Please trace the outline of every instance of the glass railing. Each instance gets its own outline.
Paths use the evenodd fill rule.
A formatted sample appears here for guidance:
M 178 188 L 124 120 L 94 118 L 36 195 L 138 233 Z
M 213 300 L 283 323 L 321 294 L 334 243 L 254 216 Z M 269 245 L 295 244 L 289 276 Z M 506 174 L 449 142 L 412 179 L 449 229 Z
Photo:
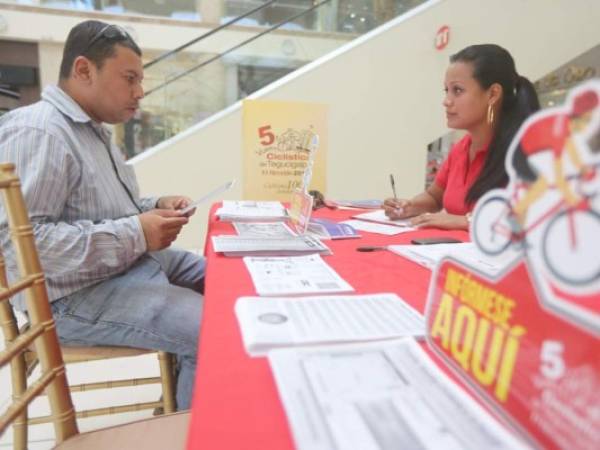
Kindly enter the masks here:
M 263 4 L 265 0 L 85 0 L 2 0 L 0 2 L 81 11 L 95 11 L 115 14 L 152 16 L 170 19 L 223 24 Z M 286 29 L 300 31 L 319 31 L 349 33 L 363 33 L 423 2 L 418 0 L 333 0 L 331 10 L 324 18 L 319 12 L 299 17 L 287 23 Z M 279 0 L 276 5 L 261 13 L 237 24 L 243 26 L 268 27 L 278 24 L 285 18 L 312 7 L 318 1 L 312 0 Z
M 144 87 L 146 95 L 137 114 L 130 122 L 117 128 L 115 135 L 128 158 L 136 155 L 183 131 L 242 99 L 285 75 L 326 54 L 352 39 L 355 35 L 328 33 L 300 33 L 293 31 L 291 24 L 310 23 L 322 30 L 330 29 L 332 24 L 337 24 L 340 0 L 316 0 L 302 10 L 292 9 L 277 23 L 268 27 L 249 29 L 242 33 L 236 26 L 241 22 L 248 23 L 269 16 L 269 11 L 280 6 L 281 0 L 264 1 L 251 10 L 246 11 L 232 23 L 233 19 L 218 29 L 213 30 L 181 47 L 146 63 Z M 402 13 L 426 0 L 395 2 L 395 14 Z M 378 21 L 371 21 L 364 27 L 365 32 L 396 16 L 387 14 Z

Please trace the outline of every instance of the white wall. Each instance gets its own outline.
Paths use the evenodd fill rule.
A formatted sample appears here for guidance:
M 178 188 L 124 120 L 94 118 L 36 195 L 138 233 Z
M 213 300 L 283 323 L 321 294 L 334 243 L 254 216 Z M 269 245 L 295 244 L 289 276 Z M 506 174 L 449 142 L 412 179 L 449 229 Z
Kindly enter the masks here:
M 330 105 L 327 196 L 334 198 L 383 198 L 390 195 L 389 172 L 396 174 L 399 195 L 408 196 L 423 190 L 426 144 L 447 131 L 442 105 L 442 83 L 449 56 L 467 45 L 478 43 L 497 43 L 507 48 L 514 56 L 520 73 L 534 80 L 600 42 L 600 2 L 593 0 L 432 0 L 422 8 L 348 44 L 340 50 L 305 67 L 276 84 L 252 96 L 269 99 L 313 101 Z M 201 124 L 133 160 L 144 193 L 183 193 L 196 198 L 228 178 L 241 178 L 242 124 L 241 106 L 236 104 L 212 120 Z M 177 241 L 183 247 L 200 247 L 203 243 L 207 210 L 201 209 Z M 434 49 L 434 34 L 443 24 L 451 28 L 450 44 L 441 52 Z M 241 198 L 240 182 L 237 189 L 227 198 Z

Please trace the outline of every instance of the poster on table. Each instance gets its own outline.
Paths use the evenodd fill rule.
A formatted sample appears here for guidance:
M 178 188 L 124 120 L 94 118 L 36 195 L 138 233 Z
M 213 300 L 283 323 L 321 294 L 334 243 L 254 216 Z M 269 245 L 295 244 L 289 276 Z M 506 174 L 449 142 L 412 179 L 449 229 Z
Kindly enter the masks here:
M 310 154 L 314 154 L 312 177 L 309 188 L 325 192 L 326 182 L 327 128 L 327 105 L 311 103 L 263 100 L 243 100 L 243 195 L 246 200 L 269 200 L 290 201 L 294 190 L 301 187 L 306 168 L 310 161 Z
M 540 111 L 525 122 L 509 149 L 506 160 L 509 182 L 506 188 L 493 190 L 479 200 L 474 211 L 471 237 L 481 251 L 490 256 L 512 256 L 501 274 L 494 277 L 452 259 L 442 260 L 432 277 L 426 315 L 429 345 L 477 394 L 529 443 L 546 448 L 597 449 L 600 436 L 600 81 L 594 79 L 570 92 L 563 106 Z

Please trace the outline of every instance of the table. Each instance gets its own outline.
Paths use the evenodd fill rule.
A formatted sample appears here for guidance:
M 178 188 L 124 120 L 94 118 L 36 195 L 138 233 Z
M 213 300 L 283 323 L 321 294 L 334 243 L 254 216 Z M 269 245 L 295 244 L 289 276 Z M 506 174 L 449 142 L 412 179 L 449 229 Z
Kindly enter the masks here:
M 195 390 L 188 436 L 188 449 L 221 450 L 236 449 L 284 450 L 294 448 L 292 437 L 266 358 L 250 358 L 245 352 L 234 311 L 234 303 L 239 296 L 256 295 L 250 276 L 241 258 L 225 257 L 214 252 L 210 243 L 210 235 L 235 234 L 233 225 L 214 219 L 214 212 L 218 204 L 211 209 L 205 252 L 208 261 L 205 285 L 205 301 L 199 345 Z M 447 231 L 432 229 L 421 230 L 390 236 L 361 232 L 363 238 L 332 241 L 326 241 L 334 254 L 323 259 L 354 287 L 356 294 L 387 292 L 396 293 L 419 311 L 424 312 L 431 271 L 388 251 L 357 252 L 356 247 L 366 245 L 406 244 L 416 237 L 448 236 L 468 241 L 468 233 L 464 231 Z M 338 221 L 347 219 L 358 211 L 320 209 L 313 215 Z

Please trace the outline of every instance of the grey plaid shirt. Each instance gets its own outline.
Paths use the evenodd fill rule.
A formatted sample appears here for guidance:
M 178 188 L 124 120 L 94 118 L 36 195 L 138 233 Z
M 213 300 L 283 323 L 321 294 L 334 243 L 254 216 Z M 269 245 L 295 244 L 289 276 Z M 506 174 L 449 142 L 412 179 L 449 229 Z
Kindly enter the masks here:
M 137 213 L 155 207 L 157 198 L 140 199 L 138 186 L 132 168 L 125 163 L 118 148 L 111 144 L 110 131 L 90 118 L 75 101 L 57 86 L 50 86 L 43 91 L 42 100 L 32 105 L 12 111 L 0 118 L 0 161 L 14 163 L 20 178 L 51 300 L 57 299 L 125 271 L 146 251 L 146 243 Z M 0 247 L 6 259 L 9 279 L 15 281 L 17 273 L 15 255 L 8 236 L 6 214 L 0 201 Z M 16 298 L 17 309 L 24 309 L 24 299 Z M 126 185 L 136 203 L 136 207 L 120 180 Z M 109 147 L 115 166 L 109 155 Z

